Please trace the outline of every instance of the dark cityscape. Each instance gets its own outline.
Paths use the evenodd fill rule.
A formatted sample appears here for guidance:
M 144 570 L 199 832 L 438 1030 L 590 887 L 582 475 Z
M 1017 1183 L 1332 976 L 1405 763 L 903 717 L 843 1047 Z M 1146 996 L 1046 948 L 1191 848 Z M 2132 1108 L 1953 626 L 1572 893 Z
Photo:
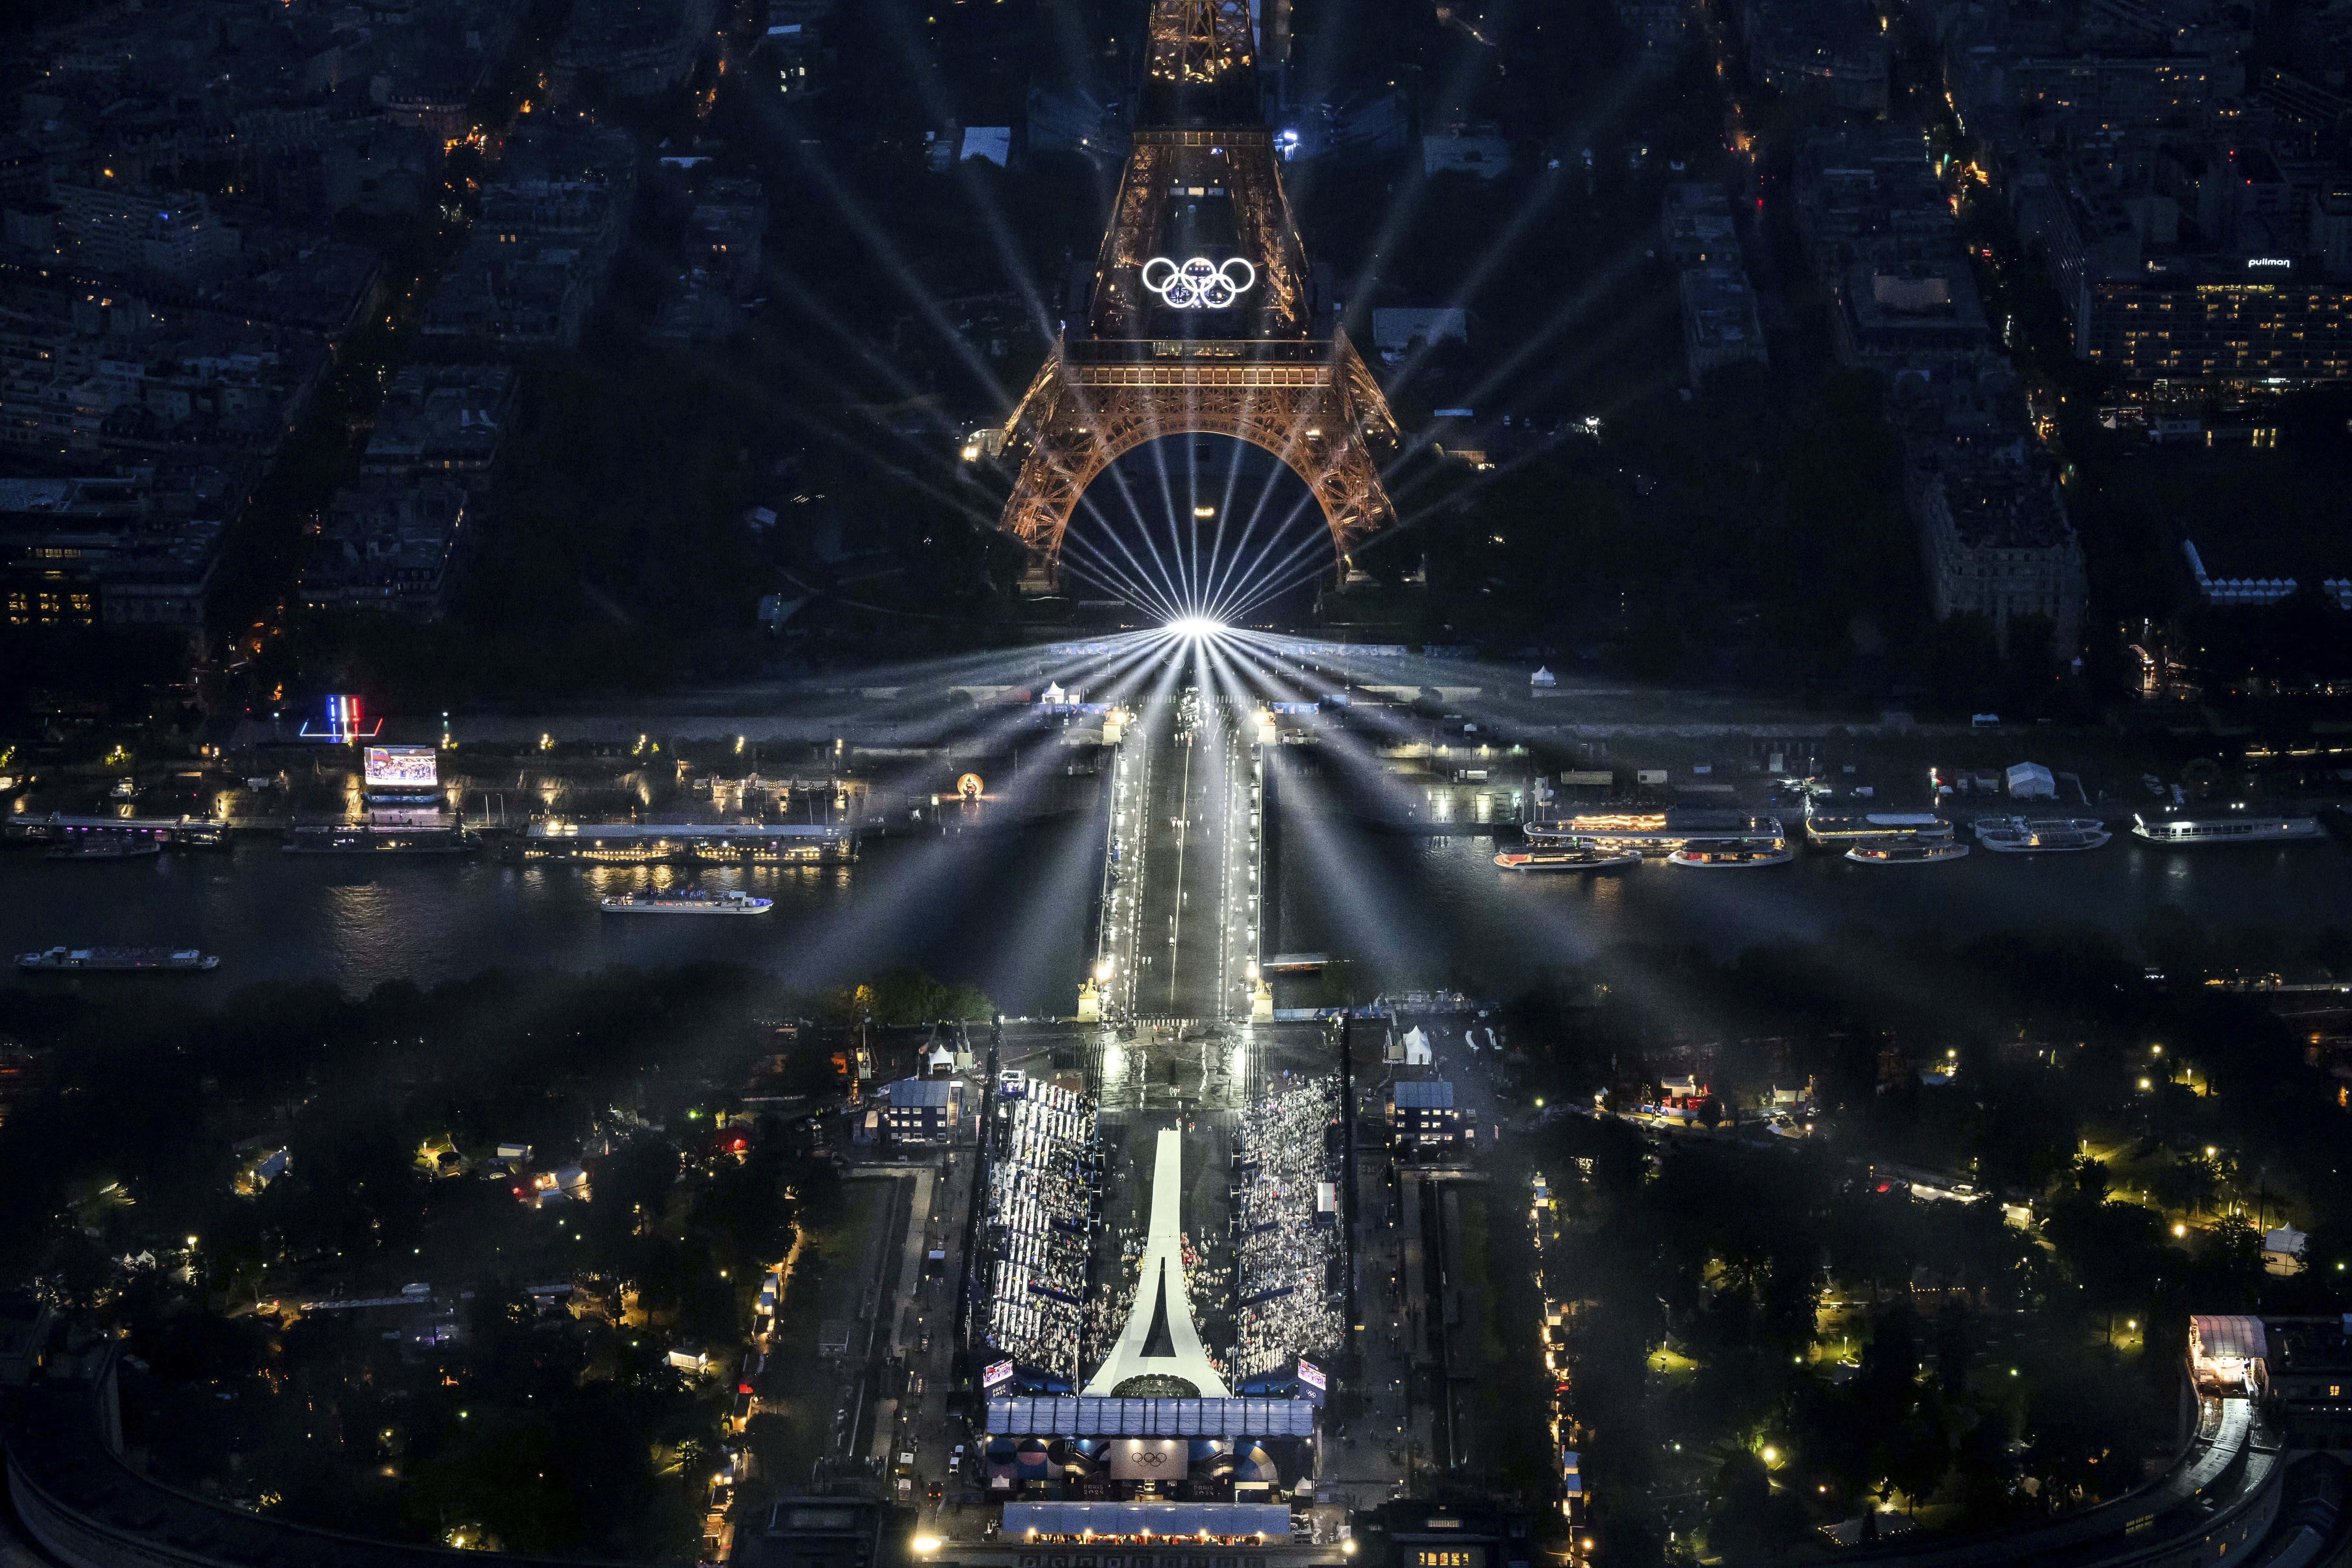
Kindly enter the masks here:
M 420 1568 L 466 1560 L 680 1568 L 2352 1568 L 2352 5 L 2344 0 L 16 0 L 0 21 L 0 1568 Z

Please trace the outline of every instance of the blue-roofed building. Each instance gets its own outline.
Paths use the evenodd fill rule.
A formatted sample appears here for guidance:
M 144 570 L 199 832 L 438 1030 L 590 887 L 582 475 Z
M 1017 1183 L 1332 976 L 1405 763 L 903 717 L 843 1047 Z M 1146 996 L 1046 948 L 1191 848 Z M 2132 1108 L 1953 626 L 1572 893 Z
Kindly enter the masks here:
M 1460 1113 L 1456 1108 L 1453 1083 L 1445 1080 L 1401 1081 L 1390 1085 L 1388 1116 L 1400 1152 L 1411 1154 L 1451 1154 L 1461 1146 Z
M 908 1078 L 887 1085 L 881 1092 L 885 1104 L 881 1122 L 890 1142 L 895 1145 L 943 1145 L 960 1140 L 963 1129 L 965 1085 L 960 1080 Z

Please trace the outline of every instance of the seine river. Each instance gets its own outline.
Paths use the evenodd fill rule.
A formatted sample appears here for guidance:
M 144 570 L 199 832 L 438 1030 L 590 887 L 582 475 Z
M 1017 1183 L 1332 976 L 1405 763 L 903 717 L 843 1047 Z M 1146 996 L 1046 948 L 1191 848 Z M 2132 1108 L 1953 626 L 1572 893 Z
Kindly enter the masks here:
M 111 863 L 53 862 L 27 851 L 0 854 L 0 953 L 70 944 L 199 946 L 223 958 L 213 976 L 169 982 L 204 998 L 252 981 L 321 978 L 359 993 L 395 977 L 427 985 L 495 967 L 590 968 L 714 958 L 764 964 L 796 982 L 817 986 L 905 965 L 981 985 L 1010 1013 L 1066 1012 L 1082 973 L 1101 841 L 1097 820 L 1076 815 L 1003 835 L 870 841 L 855 865 L 696 872 L 429 857 L 367 859 L 286 854 L 268 845 Z M 1496 871 L 1490 837 L 1407 839 L 1290 814 L 1281 824 L 1276 946 L 1354 958 L 1368 979 L 1389 988 L 1450 982 L 1496 985 L 1535 965 L 1580 959 L 1620 942 L 1697 946 L 1724 955 L 1759 941 L 1811 937 L 1852 924 L 1959 937 L 2002 925 L 2102 925 L 2129 938 L 2159 905 L 2176 904 L 2203 921 L 2299 926 L 2352 924 L 2352 857 L 2336 844 L 2154 851 L 2120 837 L 2100 852 L 2043 858 L 1983 853 L 1938 866 L 1862 867 L 1825 855 L 1756 871 L 1698 872 L 1656 865 L 1603 877 L 1517 877 Z M 751 890 L 777 903 L 759 918 L 613 916 L 596 908 L 604 893 L 683 881 Z M 95 977 L 42 984 L 121 984 Z

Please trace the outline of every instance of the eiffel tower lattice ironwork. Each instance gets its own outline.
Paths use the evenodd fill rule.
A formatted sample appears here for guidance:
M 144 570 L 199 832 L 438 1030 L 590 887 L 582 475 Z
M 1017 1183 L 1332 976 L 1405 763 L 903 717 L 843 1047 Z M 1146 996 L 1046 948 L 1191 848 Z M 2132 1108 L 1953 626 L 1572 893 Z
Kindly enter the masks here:
M 1065 330 L 1003 429 L 1004 445 L 1023 459 L 1001 526 L 1029 550 L 1031 587 L 1057 586 L 1065 533 L 1087 486 L 1123 455 L 1160 436 L 1205 433 L 1236 438 L 1269 452 L 1304 479 L 1320 506 L 1339 558 L 1394 517 L 1379 468 L 1396 448 L 1397 427 L 1377 382 L 1342 330 L 1317 337 L 1305 259 L 1282 186 L 1273 134 L 1262 119 L 1248 0 L 1152 0 L 1146 72 L 1128 160 L 1098 258 L 1087 318 Z

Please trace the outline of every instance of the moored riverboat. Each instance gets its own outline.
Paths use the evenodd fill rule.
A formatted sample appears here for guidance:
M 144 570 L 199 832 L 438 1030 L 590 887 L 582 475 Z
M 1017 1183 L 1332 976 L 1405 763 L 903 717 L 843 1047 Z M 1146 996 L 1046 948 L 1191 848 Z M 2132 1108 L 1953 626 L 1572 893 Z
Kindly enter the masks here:
M 1545 845 L 1524 850 L 1501 852 L 1492 858 L 1498 868 L 1515 873 L 1594 872 L 1625 868 L 1639 864 L 1642 857 L 1632 852 L 1614 852 L 1581 845 Z
M 1903 839 L 1864 840 L 1846 850 L 1843 858 L 1855 863 L 1868 865 L 1905 865 L 1943 862 L 1967 857 L 1970 846 L 1950 840 Z
M 189 973 L 208 971 L 217 967 L 220 958 L 195 949 L 104 946 L 76 948 L 59 946 L 43 951 L 16 955 L 16 965 L 21 970 L 35 972 L 126 972 Z
M 2102 821 L 2095 818 L 2028 819 L 2020 815 L 1978 818 L 1972 825 L 1978 845 L 1992 852 L 2010 853 L 2075 852 L 2099 848 L 2109 842 L 2111 835 Z
M 2315 815 L 2296 812 L 2242 812 L 2231 810 L 2149 818 L 2136 813 L 2132 834 L 2146 842 L 2171 847 L 2224 843 L 2318 842 L 2326 837 Z
M 1697 869 L 1746 869 L 1790 863 L 1795 858 L 1794 851 L 1784 842 L 1774 846 L 1749 846 L 1736 844 L 1713 844 L 1695 845 L 1677 851 L 1666 858 L 1671 865 Z
M 772 901 L 733 891 L 715 894 L 696 889 L 672 892 L 643 892 L 609 895 L 600 900 L 600 908 L 606 913 L 625 914 L 757 915 L 767 913 L 772 906 Z

